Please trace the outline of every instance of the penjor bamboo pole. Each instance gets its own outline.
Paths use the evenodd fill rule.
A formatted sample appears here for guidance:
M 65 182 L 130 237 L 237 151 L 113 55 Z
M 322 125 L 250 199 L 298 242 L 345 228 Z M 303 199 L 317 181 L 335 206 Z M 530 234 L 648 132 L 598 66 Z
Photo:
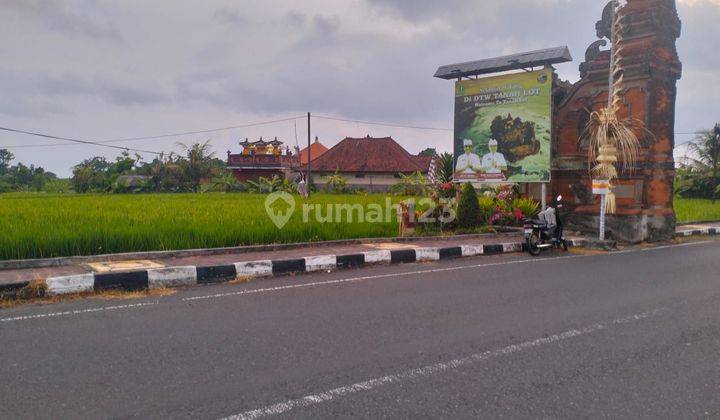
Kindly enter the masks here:
M 613 102 L 614 90 L 614 70 L 616 57 L 615 50 L 615 29 L 616 9 L 618 4 L 617 0 L 612 0 L 611 21 L 610 40 L 611 46 L 610 65 L 609 69 L 608 84 L 608 109 L 612 106 Z
M 612 0 L 611 16 L 610 39 L 611 46 L 610 57 L 608 83 L 608 108 L 609 110 L 613 104 L 614 84 L 615 50 L 615 36 L 614 38 L 615 29 L 616 9 L 618 4 L 617 0 Z M 600 206 L 599 237 L 601 241 L 605 240 L 606 210 L 606 194 L 602 194 Z

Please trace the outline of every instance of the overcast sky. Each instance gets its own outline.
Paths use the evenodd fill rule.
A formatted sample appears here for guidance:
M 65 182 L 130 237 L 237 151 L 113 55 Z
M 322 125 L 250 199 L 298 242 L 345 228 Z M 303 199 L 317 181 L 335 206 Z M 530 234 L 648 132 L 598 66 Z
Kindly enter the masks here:
M 289 0 L 239 1 L 117 0 L 0 0 L 0 126 L 84 139 L 102 140 L 200 130 L 295 116 L 310 112 L 334 117 L 452 128 L 453 83 L 431 77 L 439 65 L 568 44 L 576 61 L 557 66 L 561 78 L 575 81 L 586 47 L 596 39 L 594 27 L 606 0 Z M 694 131 L 720 122 L 720 57 L 712 43 L 720 40 L 720 0 L 678 0 L 678 7 L 684 30 L 678 46 L 685 71 L 679 85 L 676 131 Z M 392 136 L 414 154 L 429 146 L 450 151 L 453 133 L 389 128 L 313 119 L 313 134 L 330 147 L 346 136 Z M 238 139 L 276 136 L 294 146 L 296 125 L 291 121 L 276 124 L 209 134 L 121 143 L 131 147 L 161 151 L 178 150 L 176 143 L 211 140 L 219 158 L 228 150 L 239 151 Z M 81 145 L 11 149 L 19 161 L 40 165 L 65 177 L 80 160 L 96 155 L 117 156 L 113 149 Z M 0 147 L 53 144 L 57 141 L 0 132 Z M 301 146 L 306 140 L 306 122 L 297 120 L 297 133 Z M 678 143 L 689 136 L 677 136 Z

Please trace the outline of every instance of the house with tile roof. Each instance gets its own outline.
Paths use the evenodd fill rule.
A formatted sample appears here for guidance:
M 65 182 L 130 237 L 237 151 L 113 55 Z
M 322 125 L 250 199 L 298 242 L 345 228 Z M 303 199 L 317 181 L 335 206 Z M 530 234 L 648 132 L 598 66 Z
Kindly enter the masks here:
M 431 177 L 436 158 L 429 156 L 416 156 L 409 153 L 391 137 L 375 138 L 368 136 L 364 138 L 346 138 L 317 158 L 313 156 L 311 150 L 311 168 L 313 181 L 320 189 L 325 186 L 329 178 L 337 172 L 346 179 L 350 187 L 364 189 L 369 192 L 384 192 L 399 181 L 401 174 L 410 174 L 418 172 Z
M 314 142 L 310 146 L 303 149 L 299 152 L 300 162 L 301 165 L 306 165 L 308 161 L 308 149 L 310 153 L 310 158 L 314 160 L 318 158 L 328 151 L 329 149 L 320 142 L 316 135 Z

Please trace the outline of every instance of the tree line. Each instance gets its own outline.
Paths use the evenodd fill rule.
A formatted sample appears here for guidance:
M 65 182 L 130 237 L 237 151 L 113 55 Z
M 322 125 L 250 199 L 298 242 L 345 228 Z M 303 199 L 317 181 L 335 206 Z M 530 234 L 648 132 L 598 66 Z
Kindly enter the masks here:
M 265 185 L 261 182 L 242 184 L 227 169 L 224 161 L 216 157 L 210 148 L 210 141 L 187 144 L 178 143 L 183 152 L 159 155 L 151 161 L 145 161 L 139 156 L 124 152 L 113 161 L 100 156 L 87 159 L 73 167 L 71 179 L 63 179 L 39 166 L 14 163 L 15 156 L 7 149 L 0 149 L 0 192 L 30 192 L 34 191 L 61 192 L 75 191 L 79 193 L 98 192 L 122 193 L 127 192 L 156 192 L 247 191 L 264 192 L 268 190 L 291 188 L 280 180 L 266 180 Z M 689 198 L 707 198 L 715 201 L 720 194 L 720 122 L 713 129 L 701 131 L 689 144 L 689 155 L 678 162 L 675 183 L 675 194 Z M 435 178 L 437 183 L 452 186 L 453 156 L 445 153 L 438 156 Z M 415 188 L 420 182 L 411 177 L 400 181 L 398 188 Z M 425 149 L 420 155 L 435 155 L 435 149 Z
M 230 182 L 229 177 L 235 178 L 226 168 L 225 162 L 215 157 L 209 142 L 189 144 L 179 144 L 182 148 L 182 153 L 161 154 L 151 161 L 145 161 L 138 155 L 124 152 L 113 161 L 101 156 L 92 157 L 81 162 L 72 168 L 72 176 L 68 179 L 60 179 L 54 173 L 46 171 L 41 167 L 27 166 L 22 163 L 12 164 L 15 158 L 13 154 L 6 149 L 0 149 L 0 192 L 68 192 L 73 191 L 78 193 L 99 192 L 121 193 L 128 192 L 198 192 L 203 188 L 216 183 Z
M 689 155 L 682 159 L 677 170 L 675 181 L 675 193 L 685 198 L 709 198 L 715 202 L 720 192 L 720 122 L 710 130 L 703 130 L 688 145 Z
M 87 159 L 74 166 L 70 179 L 61 179 L 41 167 L 27 166 L 20 163 L 11 166 L 15 156 L 7 149 L 0 149 L 0 192 L 37 192 L 118 193 L 141 192 L 203 192 L 207 191 L 228 192 L 246 191 L 260 193 L 274 192 L 279 190 L 294 192 L 295 184 L 289 180 L 279 178 L 255 180 L 244 183 L 237 180 L 224 161 L 217 158 L 210 148 L 210 141 L 187 144 L 178 143 L 181 153 L 162 154 L 149 161 L 143 160 L 141 156 L 124 152 L 113 160 L 98 156 Z M 451 179 L 453 160 L 451 154 L 440 154 L 438 160 L 436 178 L 446 183 Z M 403 190 L 425 188 L 424 180 L 414 174 L 401 180 L 397 187 Z M 345 180 L 339 178 L 330 184 L 331 192 L 348 192 Z M 435 154 L 435 149 L 426 149 L 420 154 L 429 156 Z
M 74 167 L 70 179 L 73 190 L 79 193 L 94 192 L 199 192 L 203 184 L 218 176 L 228 175 L 224 163 L 211 152 L 209 142 L 189 144 L 179 144 L 183 151 L 181 154 L 161 154 L 149 162 L 143 161 L 141 157 L 124 152 L 113 161 L 109 161 L 103 157 L 93 157 L 82 162 Z
M 15 191 L 54 191 L 58 189 L 62 190 L 67 181 L 59 179 L 54 173 L 47 171 L 41 167 L 37 167 L 33 165 L 27 166 L 21 163 L 11 165 L 15 158 L 13 154 L 6 149 L 0 149 L 0 193 Z

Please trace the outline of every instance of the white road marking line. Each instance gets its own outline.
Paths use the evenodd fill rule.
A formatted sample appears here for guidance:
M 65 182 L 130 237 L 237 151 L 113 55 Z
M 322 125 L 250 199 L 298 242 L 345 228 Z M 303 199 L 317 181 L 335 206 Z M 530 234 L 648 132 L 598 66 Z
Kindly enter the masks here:
M 640 251 L 650 251 L 664 249 L 679 247 L 692 246 L 711 243 L 715 242 L 716 241 L 711 241 L 710 240 L 706 241 L 692 242 L 683 244 L 671 245 L 659 246 L 651 248 L 645 248 Z
M 5 318 L 0 319 L 0 322 L 8 322 L 28 320 L 35 319 L 56 317 L 76 315 L 99 312 L 143 307 L 155 305 L 159 305 L 159 301 L 154 302 L 123 305 L 112 306 L 93 308 L 78 310 L 30 315 Z
M 550 261 L 574 258 L 583 258 L 588 256 L 580 255 L 548 258 L 540 258 L 511 261 L 464 266 L 450 267 L 434 269 L 411 271 L 351 278 L 316 282 L 273 287 L 267 288 L 245 290 L 234 292 L 221 293 L 210 295 L 183 298 L 182 301 L 189 301 L 202 300 L 226 297 L 269 292 L 317 286 L 341 284 L 375 279 L 423 274 L 472 269 L 484 267 L 500 266 L 524 263 Z
M 574 329 L 558 334 L 508 346 L 500 349 L 478 353 L 462 358 L 430 365 L 337 388 L 317 394 L 308 395 L 298 399 L 291 400 L 230 416 L 222 420 L 247 420 L 286 413 L 292 410 L 331 401 L 337 398 L 369 390 L 386 385 L 420 377 L 426 377 L 434 374 L 456 369 L 483 361 L 537 347 L 554 343 L 606 329 L 614 325 L 624 324 L 652 317 L 660 313 L 662 308 L 616 319 L 608 323 L 599 323 L 580 329 Z

